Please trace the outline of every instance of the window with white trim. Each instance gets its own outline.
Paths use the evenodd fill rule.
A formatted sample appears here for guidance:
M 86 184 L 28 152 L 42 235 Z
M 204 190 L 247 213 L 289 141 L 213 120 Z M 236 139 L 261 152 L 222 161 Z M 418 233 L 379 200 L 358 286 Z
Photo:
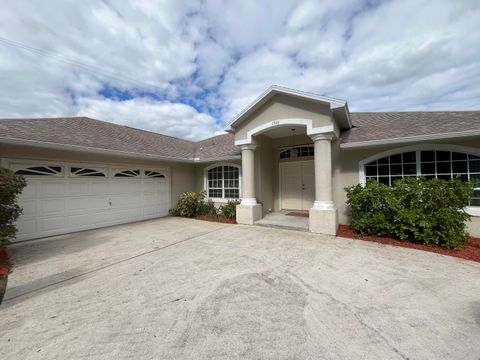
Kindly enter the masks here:
M 471 180 L 475 188 L 473 195 L 470 202 L 470 206 L 480 206 L 480 156 L 467 153 L 441 150 L 418 150 L 416 151 L 405 152 L 383 157 L 365 164 L 363 168 L 365 180 L 372 179 L 390 186 L 397 180 L 402 178 L 409 177 L 423 176 L 427 179 L 437 178 L 446 180 L 454 178 L 459 178 L 465 181 Z
M 238 166 L 230 165 L 220 165 L 207 170 L 206 178 L 207 194 L 208 198 L 227 199 L 238 199 L 240 196 L 240 175 Z
M 164 179 L 167 177 L 162 172 L 153 170 L 145 170 L 145 177 L 148 178 L 160 178 Z
M 106 171 L 104 170 L 88 168 L 76 167 L 71 167 L 70 170 L 70 176 L 75 177 L 106 177 Z
M 19 175 L 34 176 L 62 176 L 62 166 L 38 165 L 33 165 L 35 166 L 16 167 L 15 174 Z
M 116 171 L 115 170 L 114 177 L 139 177 L 140 175 L 140 171 L 139 169 L 135 169 L 131 170 L 130 169 L 126 170 Z
M 291 148 L 281 149 L 279 155 L 280 159 L 300 158 L 305 157 L 313 157 L 314 155 L 314 148 L 313 143 L 312 145 L 308 145 L 296 146 Z

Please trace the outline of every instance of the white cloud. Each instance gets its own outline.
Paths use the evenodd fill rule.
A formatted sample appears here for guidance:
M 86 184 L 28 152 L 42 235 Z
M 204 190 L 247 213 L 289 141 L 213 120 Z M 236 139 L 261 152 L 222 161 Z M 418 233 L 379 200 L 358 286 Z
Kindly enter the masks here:
M 123 101 L 117 101 L 101 98 L 84 98 L 78 100 L 78 106 L 79 110 L 77 115 L 92 117 L 133 127 L 153 131 L 157 131 L 162 128 L 162 134 L 184 138 L 190 140 L 204 139 L 217 134 L 221 132 L 222 130 L 212 117 L 206 114 L 200 113 L 190 106 L 181 103 L 161 102 L 146 98 L 139 98 Z
M 477 108 L 480 91 L 480 32 L 475 30 L 480 22 L 480 3 L 475 0 L 455 1 L 419 0 L 374 1 L 352 0 L 321 2 L 313 0 L 260 1 L 250 0 L 235 2 L 221 0 L 185 1 L 168 0 L 42 1 L 15 0 L 6 2 L 0 9 L 0 116 L 68 116 L 81 114 L 191 139 L 203 138 L 219 130 L 218 122 L 228 120 L 273 83 L 346 99 L 352 110 L 462 109 Z M 106 86 L 129 96 L 112 97 L 102 91 Z M 6 43 L 1 37 L 35 47 L 27 52 L 19 43 Z

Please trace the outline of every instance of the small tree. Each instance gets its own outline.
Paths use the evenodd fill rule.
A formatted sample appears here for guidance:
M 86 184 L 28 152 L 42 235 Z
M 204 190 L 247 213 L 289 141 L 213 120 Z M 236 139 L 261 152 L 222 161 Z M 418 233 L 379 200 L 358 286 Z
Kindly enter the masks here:
M 22 176 L 16 175 L 10 170 L 5 168 L 0 167 L 0 247 L 6 245 L 15 235 L 17 231 L 16 227 L 14 223 L 22 213 L 22 208 L 17 203 L 17 197 L 22 191 L 26 185 L 26 181 Z

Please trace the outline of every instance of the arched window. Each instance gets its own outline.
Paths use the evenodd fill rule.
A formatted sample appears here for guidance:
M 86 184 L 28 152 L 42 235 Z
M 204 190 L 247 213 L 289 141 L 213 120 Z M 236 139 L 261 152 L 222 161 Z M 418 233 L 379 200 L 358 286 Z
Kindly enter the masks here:
M 390 186 L 398 179 L 409 177 L 423 176 L 427 179 L 437 178 L 446 180 L 457 177 L 465 181 L 469 180 L 474 184 L 475 190 L 470 202 L 470 206 L 475 207 L 480 207 L 480 153 L 473 154 L 467 151 L 452 151 L 444 149 L 435 149 L 423 147 L 421 149 L 412 151 L 407 151 L 395 153 L 391 151 L 380 155 L 376 158 L 370 158 L 365 160 L 360 163 L 360 182 L 365 183 L 369 178 Z
M 206 183 L 207 197 L 214 200 L 217 199 L 219 200 L 240 199 L 240 169 L 239 165 L 229 164 L 224 165 L 215 165 L 206 169 L 206 177 L 205 181 Z

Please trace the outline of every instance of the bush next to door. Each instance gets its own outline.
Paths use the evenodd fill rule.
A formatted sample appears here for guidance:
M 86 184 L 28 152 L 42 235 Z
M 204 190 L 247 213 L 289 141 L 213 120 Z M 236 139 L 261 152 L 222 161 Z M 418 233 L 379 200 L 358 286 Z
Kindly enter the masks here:
M 22 213 L 22 209 L 17 203 L 17 197 L 26 185 L 25 179 L 21 176 L 15 175 L 10 169 L 0 168 L 0 247 L 6 245 L 15 235 L 17 230 L 14 223 Z
M 365 186 L 357 185 L 346 188 L 347 196 L 347 204 L 350 210 L 351 226 L 354 231 L 363 235 L 389 236 L 403 240 L 408 240 L 434 246 L 442 246 L 448 248 L 457 248 L 462 246 L 468 235 L 465 229 L 465 222 L 471 218 L 463 209 L 468 205 L 473 189 L 472 185 L 459 179 L 445 180 L 438 179 L 426 180 L 422 178 L 405 178 L 395 182 L 392 188 L 370 179 Z
M 236 219 L 236 206 L 240 203 L 239 201 L 231 200 L 225 205 L 220 206 L 220 211 L 223 216 L 228 219 Z
M 207 208 L 204 203 L 205 198 L 206 194 L 204 190 L 198 194 L 194 192 L 188 192 L 182 193 L 176 207 L 169 211 L 170 215 L 175 216 L 193 217 L 201 215 L 202 211 L 205 211 Z
M 194 192 L 186 192 L 181 195 L 176 208 L 171 209 L 168 213 L 172 216 L 180 216 L 193 218 L 200 217 L 205 220 L 216 220 L 220 221 L 223 219 L 227 219 L 229 223 L 235 222 L 236 214 L 236 206 L 240 203 L 237 201 L 228 201 L 228 203 L 217 208 L 211 200 L 205 201 L 206 193 L 207 192 L 203 191 L 198 194 Z
M 217 209 L 214 204 L 211 200 L 205 201 L 206 194 L 205 190 L 200 192 L 201 193 L 189 192 L 182 193 L 176 207 L 169 211 L 170 215 L 175 216 L 191 217 L 191 218 L 202 215 L 217 215 Z

